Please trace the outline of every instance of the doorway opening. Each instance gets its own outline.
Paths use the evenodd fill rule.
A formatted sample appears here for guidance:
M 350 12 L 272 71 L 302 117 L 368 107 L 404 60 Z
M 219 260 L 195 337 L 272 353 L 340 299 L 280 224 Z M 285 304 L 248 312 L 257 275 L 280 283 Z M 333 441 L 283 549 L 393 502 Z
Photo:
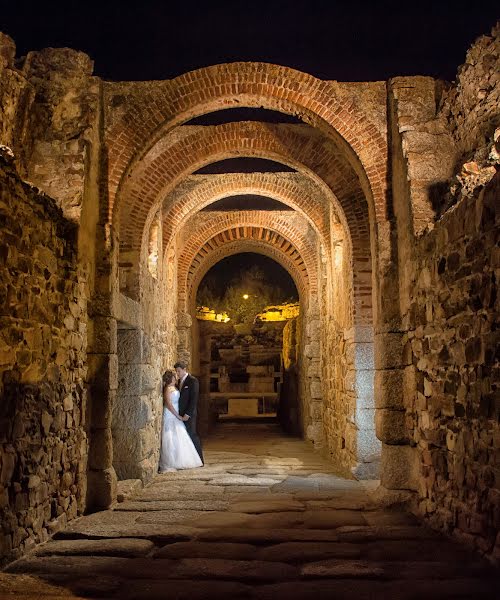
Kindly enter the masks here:
M 299 404 L 297 379 L 299 354 L 296 350 L 297 324 L 300 319 L 299 295 L 293 279 L 283 267 L 268 257 L 250 251 L 223 258 L 207 272 L 199 285 L 196 297 L 196 337 L 193 341 L 200 379 L 200 403 L 205 407 L 205 424 L 200 423 L 201 431 L 207 435 L 217 422 L 246 422 L 250 424 L 265 421 L 280 422 L 285 430 L 299 435 Z

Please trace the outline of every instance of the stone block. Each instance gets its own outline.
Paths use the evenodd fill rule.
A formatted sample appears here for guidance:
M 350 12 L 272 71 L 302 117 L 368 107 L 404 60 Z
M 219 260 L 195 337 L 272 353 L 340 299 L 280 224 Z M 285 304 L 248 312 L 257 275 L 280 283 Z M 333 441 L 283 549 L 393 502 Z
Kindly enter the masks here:
M 177 327 L 182 328 L 187 328 L 191 327 L 192 323 L 192 318 L 190 314 L 185 312 L 181 312 L 177 313 Z
M 389 332 L 385 333 L 378 333 L 375 337 L 375 369 L 389 369 L 401 367 L 403 364 L 403 334 L 400 332 Z
M 319 400 L 311 400 L 309 407 L 309 415 L 310 419 L 314 422 L 321 422 L 323 418 L 324 414 L 324 408 L 322 400 L 318 399 Z
M 354 365 L 357 370 L 370 370 L 374 368 L 374 346 L 372 342 L 356 342 L 354 346 Z
M 321 324 L 319 320 L 317 319 L 313 319 L 315 320 L 309 320 L 306 325 L 306 335 L 310 337 L 311 339 L 315 340 L 319 339 L 320 333 Z
M 141 393 L 151 392 L 156 390 L 159 395 L 161 392 L 161 375 L 152 365 L 148 364 L 143 364 L 141 367 Z
M 370 462 L 379 460 L 381 451 L 381 442 L 377 439 L 374 428 L 371 430 L 356 430 L 356 459 L 360 462 Z
M 310 383 L 310 394 L 312 399 L 318 399 L 322 398 L 322 386 L 321 381 L 317 380 L 312 380 Z
M 110 429 L 96 429 L 91 431 L 90 438 L 89 465 L 91 469 L 100 470 L 104 470 L 109 468 L 112 466 L 113 454 L 113 447 L 111 431 Z
M 101 317 L 97 316 L 89 320 L 88 341 L 89 339 L 89 352 L 94 353 L 100 353 L 104 354 L 109 353 L 113 354 L 117 352 L 117 328 L 116 319 L 109 317 Z
M 1 457 L 1 465 L 0 480 L 0 484 L 6 486 L 10 484 L 14 471 L 17 460 L 16 455 L 12 452 L 7 452 L 2 450 Z
M 113 429 L 113 440 L 114 460 L 127 464 L 132 463 L 136 464 L 158 451 L 160 442 L 160 434 L 154 426 L 154 421 L 151 424 L 138 430 L 132 430 L 123 428 L 119 429 Z
M 416 368 L 412 365 L 405 367 L 403 374 L 403 390 L 402 403 L 404 407 L 409 409 L 413 408 L 415 401 L 417 397 L 417 385 Z
M 374 460 L 370 462 L 360 462 L 358 463 L 350 469 L 354 477 L 359 480 L 375 480 L 379 479 L 380 475 L 380 460 Z
M 320 346 L 319 342 L 313 342 L 311 343 L 306 345 L 304 351 L 306 357 L 309 358 L 313 359 L 315 358 L 319 358 L 321 354 L 320 350 Z
M 120 328 L 117 332 L 118 348 L 118 360 L 120 364 L 139 364 L 143 362 L 143 346 L 143 331 L 137 328 L 125 329 Z
M 417 449 L 406 445 L 392 445 L 382 444 L 381 467 L 381 485 L 390 490 L 398 489 L 413 490 L 417 490 L 418 472 L 418 456 Z
M 358 429 L 363 430 L 375 430 L 375 408 L 361 408 L 357 407 L 356 412 L 355 418 Z
M 87 504 L 89 508 L 103 509 L 107 508 L 116 501 L 117 491 L 117 479 L 115 471 L 113 467 L 103 470 L 89 470 L 88 475 L 87 500 Z
M 97 385 L 103 389 L 107 389 L 114 390 L 118 388 L 118 359 L 116 354 L 87 354 L 88 373 L 87 378 L 93 385 Z
M 128 364 L 121 364 L 119 370 L 119 392 L 128 396 L 139 396 L 142 392 L 142 366 L 144 365 L 127 363 Z
M 115 403 L 116 395 L 116 390 L 105 390 L 98 386 L 91 386 L 88 387 L 91 410 L 91 426 L 95 428 L 106 428 L 111 427 L 112 415 L 112 411 Z
M 146 426 L 153 418 L 153 409 L 151 401 L 147 395 L 133 396 L 123 394 L 119 394 L 113 407 L 113 423 L 117 425 L 121 428 L 125 428 L 136 431 Z
M 374 407 L 374 375 L 375 371 L 368 369 L 364 370 L 356 370 L 354 373 L 354 387 L 357 400 L 365 400 L 359 404 L 366 407 Z
M 376 432 L 378 439 L 379 439 L 386 444 L 401 444 L 409 442 L 409 433 L 406 428 L 406 412 L 402 410 L 382 409 L 377 409 L 375 417 Z
M 307 426 L 306 435 L 307 439 L 311 441 L 315 444 L 322 444 L 324 439 L 323 424 L 321 423 L 314 423 Z
M 142 489 L 142 481 L 139 479 L 130 479 L 118 481 L 117 486 L 117 502 L 121 503 L 131 497 Z
M 400 369 L 394 369 L 392 370 L 379 370 L 375 371 L 374 379 L 375 405 L 376 408 L 390 408 L 392 409 L 401 408 L 403 404 L 403 383 L 404 371 Z
M 144 333 L 142 339 L 142 359 L 144 363 L 149 364 L 152 362 L 152 347 L 151 340 L 150 336 Z
M 322 373 L 321 368 L 321 364 L 319 360 L 311 360 L 307 366 L 307 371 L 306 373 L 308 377 L 320 377 Z
M 159 433 L 154 427 L 154 423 L 152 423 L 147 426 L 141 429 L 138 433 L 140 454 L 141 456 L 141 460 L 149 456 L 156 450 L 158 450 L 160 442 L 160 438 Z
M 116 314 L 118 319 L 123 322 L 131 325 L 132 327 L 141 328 L 142 324 L 142 314 L 141 305 L 136 301 L 129 297 L 122 294 L 116 294 L 116 305 L 110 314 Z M 105 313 L 97 313 L 100 314 L 107 314 Z
M 355 343 L 369 343 L 374 341 L 374 331 L 372 326 L 356 325 L 358 326 L 353 327 L 351 331 L 352 338 Z

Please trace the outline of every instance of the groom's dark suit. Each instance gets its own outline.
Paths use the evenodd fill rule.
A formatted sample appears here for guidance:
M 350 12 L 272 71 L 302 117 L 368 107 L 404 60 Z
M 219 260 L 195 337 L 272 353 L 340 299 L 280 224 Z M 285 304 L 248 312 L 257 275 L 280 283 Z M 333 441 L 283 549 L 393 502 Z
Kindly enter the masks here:
M 199 396 L 199 383 L 197 379 L 191 375 L 188 374 L 180 386 L 179 411 L 180 416 L 189 415 L 190 418 L 184 422 L 188 433 L 191 438 L 196 449 L 203 463 L 204 462 L 201 444 L 199 437 L 196 430 L 197 407 Z

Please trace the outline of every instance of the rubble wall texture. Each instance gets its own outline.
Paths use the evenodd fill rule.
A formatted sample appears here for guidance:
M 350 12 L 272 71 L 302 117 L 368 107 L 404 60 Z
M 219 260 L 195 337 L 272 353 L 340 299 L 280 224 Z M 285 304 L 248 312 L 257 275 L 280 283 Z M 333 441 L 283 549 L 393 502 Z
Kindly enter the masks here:
M 492 138 L 494 130 L 500 126 L 500 112 L 498 108 L 500 103 L 500 24 L 497 24 L 489 35 L 479 37 L 468 51 L 464 63 L 458 70 L 456 84 L 443 94 L 439 112 L 446 121 L 454 139 L 459 156 L 463 161 L 472 159 L 480 161 L 487 160 L 492 148 Z
M 0 558 L 13 558 L 46 538 L 83 510 L 86 484 L 87 440 L 84 426 L 86 406 L 85 388 L 83 383 L 86 367 L 86 300 L 83 294 L 84 284 L 78 274 L 76 264 L 76 233 L 52 200 L 21 181 L 12 165 L 0 157 L 0 218 L 3 226 L 0 247 L 0 397 Z
M 499 162 L 499 27 L 473 44 L 454 86 L 426 77 L 395 77 L 388 82 L 356 83 L 320 82 L 273 65 L 223 65 L 206 70 L 182 92 L 178 81 L 107 84 L 92 76 L 92 61 L 82 53 L 67 49 L 44 49 L 16 62 L 14 41 L 0 33 L 0 143 L 12 147 L 18 174 L 42 188 L 54 201 L 22 182 L 9 162 L 1 162 L 0 321 L 0 445 L 0 555 L 12 558 L 44 539 L 85 507 L 88 459 L 88 488 L 95 507 L 106 508 L 116 499 L 115 461 L 120 477 L 153 478 L 157 461 L 161 412 L 160 373 L 191 345 L 191 316 L 177 305 L 177 271 L 182 265 L 176 247 L 155 275 L 147 271 L 144 237 L 159 190 L 189 175 L 209 157 L 223 158 L 247 152 L 303 165 L 338 194 L 343 214 L 348 216 L 352 253 L 311 251 L 311 262 L 321 261 L 316 290 L 287 338 L 297 349 L 298 420 L 305 437 L 359 477 L 376 473 L 379 445 L 374 432 L 383 443 L 381 478 L 386 489 L 415 491 L 417 509 L 434 526 L 455 534 L 491 556 L 500 556 L 495 534 L 499 526 L 497 297 L 498 267 L 498 180 L 492 182 Z M 181 125 L 147 151 L 148 144 L 167 122 L 224 106 L 219 78 L 240 103 L 290 112 L 290 101 L 316 107 L 324 122 L 333 124 L 350 148 L 332 143 L 313 110 L 306 113 L 308 126 L 232 123 L 209 127 Z M 328 241 L 335 228 L 309 194 L 303 205 Z M 112 202 L 128 165 L 133 176 L 117 197 L 136 201 L 113 221 Z M 286 83 L 287 101 L 279 84 L 260 93 L 262 74 Z M 175 240 L 182 223 L 172 210 L 169 239 Z M 85 379 L 92 399 L 92 423 L 86 423 Z M 207 131 L 223 136 L 207 149 Z M 133 157 L 147 149 L 136 170 Z M 343 152 L 356 154 L 354 169 Z M 128 236 L 119 256 L 120 235 Z M 367 197 L 373 200 L 373 214 L 369 216 Z M 337 270 L 327 265 L 338 255 Z M 78 233 L 70 228 L 68 218 L 78 225 Z M 387 148 L 392 175 L 388 179 Z
M 499 373 L 498 295 L 499 251 L 499 207 L 500 191 L 498 173 L 498 112 L 500 47 L 497 27 L 491 35 L 480 37 L 468 53 L 465 65 L 460 69 L 456 86 L 446 92 L 435 119 L 445 122 L 449 134 L 454 139 L 457 161 L 456 176 L 446 182 L 448 193 L 443 187 L 444 213 L 424 234 L 414 240 L 405 267 L 412 270 L 401 278 L 401 301 L 403 329 L 403 361 L 406 365 L 403 382 L 404 411 L 409 444 L 416 449 L 415 488 L 417 492 L 417 511 L 428 519 L 432 526 L 445 530 L 498 561 L 500 554 L 500 540 L 497 536 L 500 524 L 500 481 L 498 468 L 500 440 L 498 391 Z
M 498 393 L 499 373 L 499 337 L 496 322 L 499 308 L 498 289 L 498 270 L 500 266 L 500 255 L 498 250 L 500 214 L 499 207 L 499 178 L 477 197 L 470 198 L 445 215 L 437 227 L 418 242 L 419 274 L 412 296 L 407 320 L 411 323 L 406 338 L 405 406 L 411 442 L 417 446 L 419 460 L 418 487 L 418 509 L 433 525 L 453 533 L 489 553 L 494 550 L 496 533 L 500 526 L 500 483 L 498 467 L 500 438 Z

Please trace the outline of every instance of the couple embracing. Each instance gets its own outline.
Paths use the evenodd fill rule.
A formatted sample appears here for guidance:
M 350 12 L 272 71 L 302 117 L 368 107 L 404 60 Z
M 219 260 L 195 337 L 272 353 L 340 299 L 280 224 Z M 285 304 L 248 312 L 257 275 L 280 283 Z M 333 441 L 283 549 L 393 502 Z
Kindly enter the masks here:
M 174 366 L 175 371 L 167 371 L 163 376 L 163 421 L 159 469 L 160 473 L 203 466 L 203 456 L 200 439 L 197 434 L 196 428 L 197 406 L 199 394 L 199 381 L 187 372 L 187 364 L 179 360 Z

